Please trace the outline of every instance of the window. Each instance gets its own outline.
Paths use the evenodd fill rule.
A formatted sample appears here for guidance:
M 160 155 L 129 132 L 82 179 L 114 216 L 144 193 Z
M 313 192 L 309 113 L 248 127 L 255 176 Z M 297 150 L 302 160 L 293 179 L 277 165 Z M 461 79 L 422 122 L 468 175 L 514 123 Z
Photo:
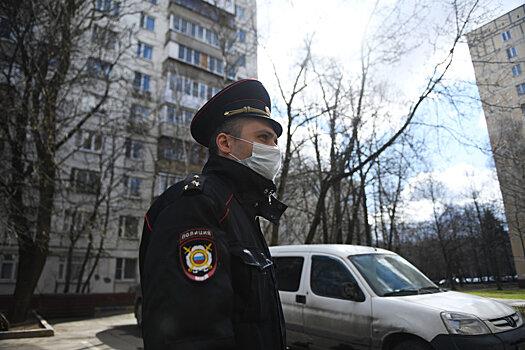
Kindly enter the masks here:
M 188 110 L 184 110 L 184 108 L 182 111 L 181 124 L 188 126 L 190 125 L 194 115 L 194 112 Z
M 223 64 L 222 60 L 216 58 L 202 53 L 196 50 L 186 47 L 182 45 L 179 45 L 178 58 L 181 60 L 193 65 L 200 67 L 217 74 L 222 74 L 223 70 Z
M 180 181 L 185 177 L 178 175 L 163 173 L 159 173 L 157 176 L 157 185 L 156 192 L 157 190 L 157 195 L 160 195 L 172 185 Z
M 142 142 L 130 140 L 128 139 L 125 144 L 125 154 L 127 158 L 135 160 L 141 160 L 143 156 L 143 146 Z
M 110 63 L 91 58 L 89 58 L 87 62 L 87 70 L 88 74 L 92 77 L 101 79 L 109 77 L 110 72 L 112 67 Z
M 203 165 L 206 160 L 207 153 L 203 147 L 197 144 L 193 144 L 191 148 L 190 161 L 191 165 Z
M 1 255 L 0 256 L 0 280 L 5 281 L 14 281 L 16 280 L 17 268 L 17 263 L 14 257 L 14 255 L 10 254 L 3 254 Z
M 517 76 L 521 74 L 522 72 L 520 64 L 517 65 L 512 67 L 512 70 L 513 76 Z
M 137 46 L 137 57 L 141 57 L 148 60 L 152 60 L 152 53 L 153 49 L 152 46 L 139 42 Z
M 182 19 L 180 21 L 180 31 L 185 34 L 188 32 L 188 22 L 186 20 Z
M 111 0 L 97 0 L 96 7 L 96 9 L 105 13 L 109 15 L 115 16 L 119 15 L 120 5 L 117 1 Z
M 512 48 L 506 49 L 507 56 L 509 59 L 513 57 L 517 56 L 517 53 L 515 48 L 513 46 Z
M 82 265 L 82 260 L 80 259 L 73 259 L 71 262 L 71 267 L 69 279 L 72 281 L 78 280 L 80 273 Z M 59 263 L 58 281 L 65 281 L 66 278 L 67 260 L 66 258 L 60 258 Z
M 157 4 L 157 0 L 146 0 L 153 4 Z
M 193 60 L 193 64 L 197 66 L 200 66 L 201 59 L 200 52 L 196 51 L 194 51 Z
M 184 82 L 184 90 L 186 95 L 191 95 L 191 88 L 192 84 L 191 80 L 187 79 L 185 79 Z
M 92 131 L 82 130 L 76 133 L 75 144 L 78 149 L 86 151 L 100 152 L 102 148 L 102 134 Z
M 276 265 L 276 269 L 277 285 L 278 289 L 282 291 L 289 291 L 291 292 L 299 290 L 300 281 L 304 259 L 303 257 L 274 257 L 273 259 Z
M 510 31 L 506 31 L 502 33 L 503 41 L 506 41 L 511 39 L 511 35 Z
M 236 72 L 235 71 L 234 67 L 229 67 L 227 72 L 228 78 L 232 79 L 232 81 L 235 77 Z
M 171 123 L 178 123 L 177 116 L 177 110 L 175 107 L 171 106 L 166 106 L 166 108 L 165 121 Z
M 161 159 L 173 160 L 180 161 L 184 161 L 185 157 L 184 156 L 183 142 L 181 140 L 165 137 L 161 137 L 159 141 L 158 153 L 158 158 Z
M 71 175 L 71 181 L 74 192 L 75 191 L 78 193 L 92 194 L 96 194 L 98 190 L 100 183 L 100 175 L 98 172 L 89 170 L 79 169 L 73 168 Z
M 66 210 L 64 214 L 64 220 L 63 231 L 70 234 L 74 233 L 75 234 L 80 234 L 85 233 L 86 229 L 87 229 L 87 225 L 90 221 L 90 213 L 76 210 Z
M 141 180 L 142 179 L 125 176 L 123 178 L 123 195 L 126 197 L 134 197 L 139 198 L 140 196 L 140 190 Z
M 116 263 L 115 280 L 134 280 L 136 277 L 136 273 L 137 259 L 123 258 L 117 258 Z
M 147 118 L 148 112 L 147 108 L 144 107 L 139 105 L 133 105 L 131 108 L 130 114 L 130 118 L 132 122 L 144 122 Z
M 135 76 L 133 81 L 133 85 L 135 89 L 145 92 L 151 91 L 150 90 L 150 77 L 139 72 L 135 72 Z
M 194 97 L 198 97 L 199 95 L 199 84 L 197 82 L 193 82 L 192 87 L 192 94 Z
M 139 220 L 137 217 L 129 216 L 120 216 L 119 219 L 119 237 L 123 237 L 127 238 L 134 239 L 138 238 L 138 230 Z
M 155 23 L 155 19 L 152 17 L 143 13 L 141 14 L 140 23 L 140 27 L 144 28 L 151 31 L 154 31 Z
M 311 281 L 311 287 L 314 294 L 321 296 L 340 299 L 348 299 L 345 295 L 344 291 L 345 287 L 348 283 L 356 285 L 355 280 L 348 270 L 347 267 L 337 260 L 326 256 L 312 256 Z
M 0 17 L 0 39 L 13 40 L 14 38 L 14 34 L 7 19 L 3 17 Z
M 105 28 L 100 27 L 95 24 L 92 31 L 91 41 L 103 47 L 112 49 L 115 48 L 117 40 L 117 33 Z
M 214 5 L 207 4 L 206 2 L 194 0 L 175 0 L 175 3 L 179 5 L 201 14 L 202 15 L 215 21 L 217 20 L 217 10 Z M 229 21 L 228 25 L 232 25 L 231 21 Z
M 516 86 L 517 93 L 519 96 L 524 95 L 525 95 L 525 83 L 523 83 Z
M 240 19 L 244 19 L 245 17 L 245 12 L 243 7 L 237 6 L 236 7 L 236 16 Z
M 239 29 L 238 29 L 236 33 L 236 38 L 239 42 L 244 43 L 245 41 L 245 32 L 243 30 Z
M 521 104 L 521 108 L 522 116 L 525 116 L 525 104 Z
M 181 77 L 177 77 L 176 75 L 172 73 L 168 73 L 168 89 L 174 91 L 178 91 L 179 93 L 182 89 L 182 79 Z
M 246 56 L 244 55 L 238 55 L 237 60 L 237 66 L 244 67 L 245 67 L 246 63 Z
M 220 74 L 222 74 L 222 61 L 213 57 L 209 57 L 209 69 L 207 70 Z

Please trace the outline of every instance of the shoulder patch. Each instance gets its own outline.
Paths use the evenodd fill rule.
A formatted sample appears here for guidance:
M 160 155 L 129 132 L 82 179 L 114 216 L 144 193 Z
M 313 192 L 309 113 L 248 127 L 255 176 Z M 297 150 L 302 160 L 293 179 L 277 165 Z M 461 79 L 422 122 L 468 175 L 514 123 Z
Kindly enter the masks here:
M 182 232 L 180 235 L 179 246 L 179 251 L 181 267 L 186 276 L 193 281 L 202 282 L 210 278 L 215 272 L 217 265 L 217 256 L 216 247 L 212 231 L 205 228 L 195 228 Z
M 185 179 L 182 187 L 183 191 L 183 193 L 197 190 L 198 191 L 202 191 L 203 189 L 204 184 L 205 180 L 205 176 L 204 176 L 200 174 L 191 174 Z

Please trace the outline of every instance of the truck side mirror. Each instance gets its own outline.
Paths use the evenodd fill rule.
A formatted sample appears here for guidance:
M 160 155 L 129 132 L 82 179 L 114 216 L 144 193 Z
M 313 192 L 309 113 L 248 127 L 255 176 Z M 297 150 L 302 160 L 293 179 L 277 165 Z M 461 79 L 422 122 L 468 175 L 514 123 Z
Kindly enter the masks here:
M 362 292 L 356 282 L 346 282 L 342 284 L 342 296 L 346 299 L 354 301 L 361 302 L 365 300 L 364 294 Z

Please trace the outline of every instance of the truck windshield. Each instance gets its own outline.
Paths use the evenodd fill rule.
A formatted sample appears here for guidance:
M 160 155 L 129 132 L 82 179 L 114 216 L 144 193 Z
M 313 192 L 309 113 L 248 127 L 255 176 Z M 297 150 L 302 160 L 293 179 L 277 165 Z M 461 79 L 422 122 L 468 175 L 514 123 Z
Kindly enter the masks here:
M 362 255 L 354 255 L 348 257 L 367 281 L 378 296 L 394 296 L 435 293 L 442 290 L 438 287 L 416 268 L 400 256 L 391 254 L 366 254 Z

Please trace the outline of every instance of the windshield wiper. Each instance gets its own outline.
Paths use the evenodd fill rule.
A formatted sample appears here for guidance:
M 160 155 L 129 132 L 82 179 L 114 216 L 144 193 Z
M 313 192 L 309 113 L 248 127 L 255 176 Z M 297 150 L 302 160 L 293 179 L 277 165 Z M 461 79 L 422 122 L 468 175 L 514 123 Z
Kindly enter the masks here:
M 389 292 L 383 294 L 383 296 L 398 296 L 411 295 L 415 295 L 419 294 L 419 291 L 416 289 L 402 289 L 400 290 L 396 290 Z
M 427 287 L 419 288 L 418 291 L 421 294 L 428 294 L 440 292 L 442 291 L 441 288 L 434 286 L 429 286 Z

